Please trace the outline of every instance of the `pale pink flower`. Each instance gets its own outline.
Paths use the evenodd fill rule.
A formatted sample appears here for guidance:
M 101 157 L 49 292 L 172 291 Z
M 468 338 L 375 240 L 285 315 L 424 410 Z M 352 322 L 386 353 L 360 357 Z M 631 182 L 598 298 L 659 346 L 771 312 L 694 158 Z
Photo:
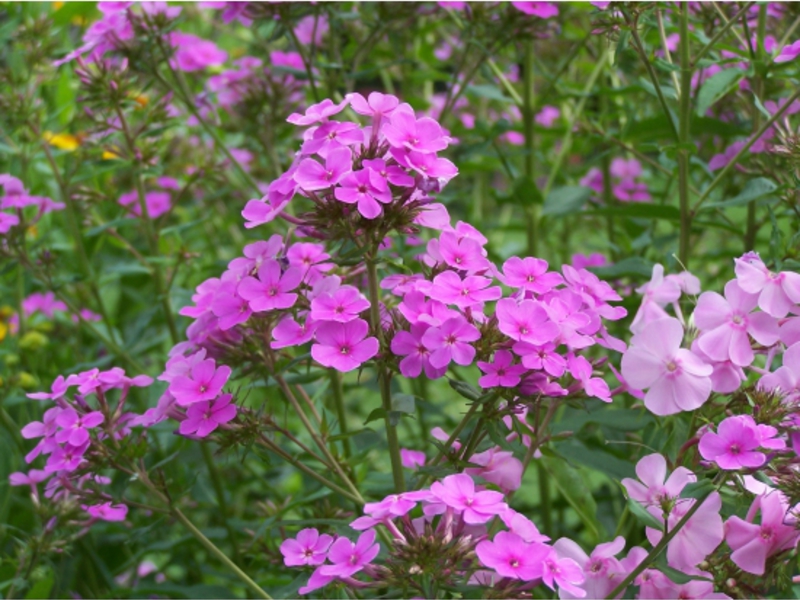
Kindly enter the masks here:
M 307 528 L 300 531 L 294 539 L 290 538 L 283 541 L 279 548 L 284 558 L 284 564 L 289 567 L 304 566 L 318 566 L 325 562 L 328 550 L 333 541 L 332 536 L 325 534 L 320 535 L 316 528 Z

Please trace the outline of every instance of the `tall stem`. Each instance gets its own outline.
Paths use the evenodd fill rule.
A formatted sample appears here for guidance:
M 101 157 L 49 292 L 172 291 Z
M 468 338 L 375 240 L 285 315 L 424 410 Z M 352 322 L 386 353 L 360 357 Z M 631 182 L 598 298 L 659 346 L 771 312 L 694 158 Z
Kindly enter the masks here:
M 342 436 L 342 447 L 345 458 L 350 458 L 352 453 L 346 418 L 342 380 L 340 373 L 333 369 L 329 369 L 330 381 L 336 409 L 340 432 Z
M 525 51 L 523 67 L 523 105 L 522 110 L 525 144 L 524 175 L 535 185 L 535 162 L 534 158 L 535 148 L 534 113 L 535 93 L 533 67 L 534 57 L 534 44 L 533 39 L 527 39 L 525 43 Z M 527 251 L 529 256 L 538 256 L 539 221 L 540 206 L 535 202 L 531 202 L 527 209 Z
M 679 137 L 680 147 L 678 156 L 679 178 L 680 225 L 679 257 L 684 269 L 689 267 L 691 226 L 692 216 L 689 204 L 689 180 L 690 172 L 689 153 L 686 146 L 691 143 L 690 139 L 692 66 L 690 52 L 690 40 L 688 24 L 689 16 L 689 8 L 688 4 L 682 4 L 680 16 L 680 47 L 681 89 L 679 115 Z
M 390 414 L 392 410 L 390 379 L 391 375 L 383 363 L 378 361 L 377 365 L 382 404 L 385 413 L 384 418 L 395 489 L 396 493 L 405 492 L 405 483 L 396 426 L 390 424 Z M 366 258 L 370 305 L 370 319 L 382 351 L 387 350 L 381 321 L 379 304 L 380 300 L 376 259 L 373 251 Z
M 211 451 L 207 444 L 201 443 L 201 451 L 209 473 L 216 497 L 221 519 L 227 531 L 231 544 L 234 556 L 238 560 L 240 556 L 235 531 L 229 521 L 228 517 L 230 513 L 224 493 L 224 488 L 213 458 Z
M 756 64 L 756 73 L 754 83 L 754 93 L 760 102 L 763 97 L 763 91 L 764 85 L 763 76 L 764 40 L 766 24 L 766 12 L 767 6 L 764 4 L 759 6 L 757 29 Z M 754 249 L 758 229 L 756 219 L 756 202 L 750 202 L 747 207 L 746 229 L 744 239 L 744 252 Z M 756 131 L 760 127 L 761 113 L 757 108 L 754 112 L 753 126 Z

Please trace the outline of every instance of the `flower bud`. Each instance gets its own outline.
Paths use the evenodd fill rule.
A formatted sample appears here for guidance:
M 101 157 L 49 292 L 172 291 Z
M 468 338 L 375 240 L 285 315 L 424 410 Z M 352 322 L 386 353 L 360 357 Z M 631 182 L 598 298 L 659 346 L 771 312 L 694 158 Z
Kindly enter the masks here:
M 43 334 L 37 331 L 30 331 L 21 338 L 19 344 L 20 348 L 26 351 L 36 352 L 47 346 L 48 342 L 48 338 Z
M 20 372 L 18 375 L 18 383 L 20 387 L 27 390 L 34 389 L 38 386 L 38 382 L 36 378 L 32 374 L 25 372 Z

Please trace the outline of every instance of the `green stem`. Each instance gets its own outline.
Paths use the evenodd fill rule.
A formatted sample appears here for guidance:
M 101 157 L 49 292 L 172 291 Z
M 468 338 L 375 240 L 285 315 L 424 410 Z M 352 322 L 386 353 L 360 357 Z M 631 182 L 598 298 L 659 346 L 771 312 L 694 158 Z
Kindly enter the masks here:
M 708 198 L 712 190 L 723 181 L 724 181 L 728 174 L 738 163 L 741 158 L 750 148 L 778 119 L 782 117 L 796 99 L 800 98 L 800 89 L 799 89 L 789 97 L 784 105 L 769 119 L 760 127 L 731 160 L 717 175 L 701 195 L 694 207 L 695 214 L 699 208 Z
M 693 60 L 693 65 L 696 65 L 714 46 L 728 31 L 750 8 L 756 2 L 746 2 L 742 8 L 728 21 L 723 25 L 709 41 L 695 56 Z
M 692 64 L 690 53 L 690 41 L 688 25 L 689 17 L 689 8 L 687 4 L 682 4 L 680 16 L 680 46 L 681 88 L 679 116 L 679 139 L 680 147 L 678 155 L 679 182 L 680 224 L 679 257 L 684 269 L 688 269 L 690 249 L 692 216 L 689 204 L 689 181 L 690 171 L 689 152 L 686 146 L 691 143 L 690 137 Z
M 265 591 L 243 571 L 226 555 L 197 528 L 177 507 L 171 507 L 171 514 L 199 541 L 202 546 L 230 569 L 257 597 L 268 600 L 272 600 L 271 596 Z
M 396 493 L 402 493 L 405 489 L 405 484 L 398 437 L 396 427 L 390 423 L 390 414 L 392 410 L 390 372 L 383 363 L 378 361 L 377 365 L 382 404 L 385 413 L 384 418 L 394 483 Z M 379 341 L 381 352 L 386 351 L 387 347 L 381 322 L 379 305 L 380 301 L 376 258 L 372 252 L 366 257 L 366 261 L 370 304 L 370 318 L 373 329 Z
M 637 567 L 626 576 L 624 580 L 611 591 L 606 597 L 608 599 L 617 598 L 658 556 L 666 547 L 669 543 L 685 525 L 688 521 L 699 509 L 704 503 L 708 496 L 701 499 L 697 499 L 687 512 L 676 525 L 673 529 L 667 532 Z M 717 487 L 718 490 L 724 482 L 724 480 Z
M 214 489 L 221 519 L 228 534 L 235 558 L 239 560 L 240 555 L 235 532 L 229 521 L 228 517 L 230 513 L 219 472 L 215 465 L 211 451 L 208 444 L 202 443 L 200 445 L 202 454 Z
M 347 424 L 341 373 L 333 369 L 329 369 L 329 375 L 339 424 L 340 434 L 343 436 L 341 442 L 344 456 L 349 459 L 352 453 Z
M 759 6 L 758 22 L 757 26 L 756 69 L 756 75 L 754 83 L 754 93 L 760 102 L 763 97 L 764 80 L 763 75 L 764 43 L 766 24 L 766 12 L 767 6 L 764 4 Z M 756 219 L 756 202 L 750 202 L 747 206 L 746 228 L 744 238 L 744 252 L 754 249 L 758 229 Z M 759 129 L 762 114 L 757 108 L 754 112 L 754 128 Z
M 554 535 L 553 528 L 551 499 L 550 494 L 549 475 L 542 464 L 537 463 L 536 468 L 541 504 L 541 515 L 542 531 L 544 534 L 552 537 Z
M 525 41 L 525 50 L 523 66 L 523 105 L 522 110 L 525 144 L 524 174 L 534 186 L 536 185 L 535 176 L 535 133 L 534 126 L 535 92 L 533 68 L 534 56 L 534 45 L 533 38 Z M 531 202 L 527 209 L 527 251 L 529 256 L 538 256 L 539 218 L 540 206 L 535 202 Z

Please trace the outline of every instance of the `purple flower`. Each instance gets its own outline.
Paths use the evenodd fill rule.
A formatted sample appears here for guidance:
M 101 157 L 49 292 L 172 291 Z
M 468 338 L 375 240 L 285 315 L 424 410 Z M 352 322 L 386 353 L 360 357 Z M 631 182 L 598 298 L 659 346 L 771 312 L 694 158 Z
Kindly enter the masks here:
M 494 356 L 494 360 L 491 364 L 483 361 L 476 362 L 478 366 L 485 374 L 479 379 L 478 383 L 482 388 L 503 387 L 516 387 L 520 383 L 522 374 L 527 370 L 523 365 L 512 365 L 513 360 L 513 356 L 511 352 L 506 350 L 498 350 Z
M 548 19 L 559 15 L 559 11 L 557 5 L 552 2 L 530 1 L 515 1 L 510 3 L 518 10 L 525 14 L 535 16 L 544 19 Z
M 248 301 L 243 298 L 236 293 L 237 284 L 233 281 L 224 281 L 220 285 L 214 298 L 211 304 L 211 310 L 215 316 L 219 319 L 218 323 L 221 330 L 225 331 L 239 324 L 246 322 L 252 314 Z
M 311 340 L 314 335 L 316 329 L 317 323 L 310 318 L 306 318 L 305 322 L 299 324 L 291 315 L 287 315 L 273 328 L 272 332 L 273 340 L 270 345 L 272 349 L 276 349 L 304 344 Z
M 777 320 L 765 312 L 751 313 L 758 301 L 758 295 L 744 292 L 735 279 L 725 285 L 725 298 L 714 292 L 705 292 L 699 298 L 694 314 L 695 323 L 702 334 L 697 340 L 698 347 L 714 361 L 721 362 L 729 360 L 738 366 L 748 366 L 754 361 L 754 355 L 748 335 L 749 334 L 762 345 L 771 346 L 779 341 L 779 330 Z
M 376 531 L 372 529 L 361 534 L 355 543 L 346 538 L 339 538 L 333 543 L 328 551 L 328 560 L 334 564 L 323 566 L 319 568 L 321 574 L 328 577 L 349 577 L 361 570 L 375 559 L 380 551 L 380 545 L 375 543 Z
M 290 267 L 283 272 L 279 262 L 275 260 L 268 260 L 262 264 L 258 271 L 258 278 L 246 277 L 239 283 L 237 290 L 239 296 L 248 301 L 250 308 L 253 312 L 261 312 L 291 308 L 297 300 L 297 294 L 289 293 L 300 285 L 302 278 L 302 273 L 298 268 Z
M 800 304 L 800 274 L 791 272 L 774 273 L 769 271 L 764 263 L 756 253 L 750 252 L 735 260 L 735 272 L 739 285 L 744 292 L 758 295 L 758 306 L 765 312 L 777 318 L 784 318 L 795 304 Z
M 774 60 L 775 63 L 783 63 L 793 61 L 800 53 L 800 39 L 788 45 L 783 47 L 780 51 L 778 55 Z
M 452 271 L 445 271 L 435 277 L 427 293 L 432 298 L 446 304 L 453 304 L 461 308 L 469 307 L 484 302 L 498 300 L 501 296 L 503 291 L 498 287 L 488 287 L 493 282 L 490 278 L 478 276 L 469 276 L 463 279 L 456 273 Z
M 428 379 L 437 379 L 446 373 L 446 367 L 436 368 L 430 363 L 430 351 L 423 342 L 423 336 L 430 326 L 423 323 L 413 323 L 410 331 L 398 331 L 393 338 L 391 344 L 391 350 L 395 355 L 404 357 L 399 364 L 400 370 L 404 377 L 414 378 L 419 377 L 423 369 Z
M 232 403 L 232 394 L 223 394 L 214 401 L 206 401 L 193 403 L 187 408 L 186 419 L 181 422 L 178 432 L 183 435 L 193 434 L 198 437 L 206 437 L 223 424 L 227 423 L 235 418 L 237 411 L 236 405 Z
M 320 535 L 317 529 L 313 528 L 307 528 L 300 531 L 295 539 L 287 539 L 282 542 L 280 550 L 284 557 L 284 564 L 289 567 L 303 566 L 310 565 L 317 566 L 324 563 L 327 555 L 328 550 L 333 541 L 332 536 L 326 534 Z
M 524 300 L 519 303 L 509 297 L 496 302 L 496 314 L 499 330 L 513 340 L 526 342 L 537 345 L 545 344 L 556 339 L 560 332 L 559 327 L 549 319 L 547 312 L 536 300 Z
M 480 339 L 480 332 L 463 317 L 457 316 L 446 320 L 438 327 L 430 327 L 423 335 L 422 342 L 431 353 L 429 359 L 432 366 L 436 368 L 445 368 L 452 361 L 463 366 L 469 365 L 475 357 L 476 350 L 469 343 Z
M 478 524 L 485 523 L 508 508 L 503 499 L 503 494 L 499 492 L 486 490 L 476 491 L 473 479 L 468 475 L 462 473 L 445 477 L 441 482 L 436 482 L 431 485 L 430 492 L 437 499 L 463 516 L 464 521 L 468 524 Z
M 523 258 L 513 257 L 504 262 L 503 269 L 506 285 L 535 293 L 542 294 L 563 283 L 563 279 L 560 274 L 553 272 L 547 272 L 548 264 L 545 260 L 529 257 Z
M 365 320 L 357 319 L 346 323 L 330 322 L 324 322 L 319 325 L 316 331 L 316 342 L 311 349 L 311 355 L 318 363 L 342 372 L 347 372 L 356 368 L 377 354 L 379 349 L 379 344 L 377 339 L 373 337 L 366 337 L 369 327 Z
M 353 286 L 345 285 L 330 293 L 321 293 L 311 301 L 311 318 L 317 321 L 334 321 L 344 323 L 354 320 L 364 311 L 370 307 L 369 301 Z
M 337 200 L 349 204 L 357 204 L 358 211 L 364 218 L 374 219 L 382 214 L 382 209 L 379 203 L 389 204 L 392 199 L 391 193 L 385 181 L 374 171 L 367 169 L 348 173 L 343 177 L 334 191 L 334 195 Z
M 199 38 L 193 35 L 180 32 L 172 32 L 170 39 L 170 43 L 176 50 L 172 63 L 173 68 L 183 71 L 190 72 L 202 70 L 210 66 L 222 65 L 227 59 L 227 53 L 219 49 L 213 42 Z
M 96 411 L 88 413 L 84 415 L 79 415 L 72 407 L 68 407 L 59 413 L 56 419 L 57 425 L 62 428 L 55 436 L 55 440 L 60 443 L 67 442 L 74 446 L 80 446 L 89 441 L 89 429 L 96 427 L 105 420 L 103 413 Z
M 338 104 L 334 104 L 332 100 L 325 98 L 322 102 L 310 106 L 306 111 L 304 115 L 294 113 L 287 118 L 287 122 L 301 126 L 310 125 L 322 121 L 327 121 L 328 117 L 340 113 L 350 102 L 346 99 Z
M 392 147 L 425 153 L 433 153 L 445 149 L 448 144 L 447 138 L 438 122 L 431 118 L 425 117 L 417 120 L 413 114 L 402 110 L 395 110 L 392 114 L 389 122 L 383 126 L 383 133 L 389 143 Z
M 499 576 L 526 581 L 530 581 L 540 578 L 543 573 L 543 561 L 548 555 L 550 550 L 546 545 L 539 543 L 527 543 L 520 536 L 509 532 L 499 531 L 492 541 L 483 540 L 476 546 L 475 551 L 481 564 L 488 568 L 493 569 Z
M 223 365 L 217 368 L 214 359 L 205 359 L 194 364 L 191 368 L 191 374 L 181 375 L 175 377 L 169 386 L 169 390 L 179 406 L 187 406 L 197 402 L 203 402 L 216 398 L 227 381 L 231 373 L 230 367 Z

